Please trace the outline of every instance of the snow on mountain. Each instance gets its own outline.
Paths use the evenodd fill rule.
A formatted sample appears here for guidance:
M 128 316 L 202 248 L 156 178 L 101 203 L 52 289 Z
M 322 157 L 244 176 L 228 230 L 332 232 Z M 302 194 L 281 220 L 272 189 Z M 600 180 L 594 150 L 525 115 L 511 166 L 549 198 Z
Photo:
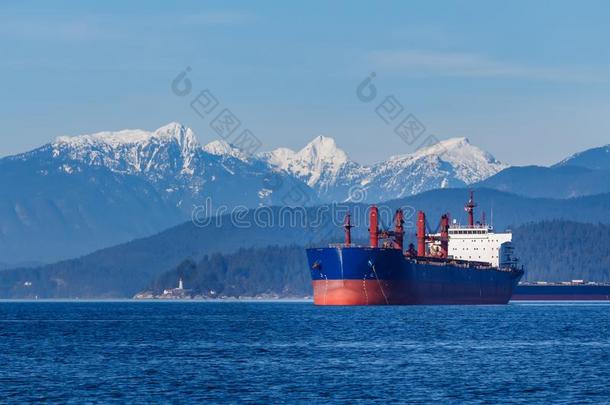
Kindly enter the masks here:
M 349 160 L 346 153 L 337 147 L 334 139 L 320 135 L 304 147 L 304 148 L 297 152 L 287 148 L 280 148 L 263 155 L 269 163 L 283 170 L 285 170 L 299 177 L 306 179 L 308 185 L 315 186 L 323 176 L 334 176 Z
M 310 142 L 304 148 L 297 152 L 287 148 L 280 148 L 273 151 L 262 154 L 262 158 L 272 165 L 282 170 L 284 170 L 302 179 L 311 187 L 318 188 L 333 185 L 337 179 L 347 167 L 354 167 L 358 165 L 351 161 L 345 152 L 337 147 L 335 140 L 332 138 L 320 135 Z
M 223 140 L 216 140 L 206 144 L 203 148 L 203 150 L 210 154 L 218 156 L 228 156 L 242 160 L 247 160 L 249 157 L 238 148 L 234 146 Z
M 140 176 L 155 184 L 158 189 L 171 194 L 175 204 L 191 203 L 205 195 L 212 195 L 223 201 L 237 201 L 242 198 L 253 204 L 252 198 L 261 203 L 282 203 L 261 178 L 281 175 L 284 179 L 281 184 L 285 187 L 303 182 L 305 193 L 314 191 L 320 201 L 377 201 L 398 198 L 437 188 L 462 186 L 483 180 L 508 167 L 493 158 L 490 154 L 474 146 L 465 138 L 452 138 L 409 154 L 391 157 L 386 161 L 368 167 L 352 161 L 344 151 L 338 147 L 334 139 L 326 136 L 319 135 L 299 151 L 283 148 L 260 154 L 256 157 L 247 156 L 234 146 L 222 140 L 213 141 L 202 147 L 191 130 L 177 123 L 171 123 L 152 132 L 140 130 L 128 130 L 70 137 L 60 137 L 52 144 L 53 156 L 61 156 L 87 165 L 102 166 L 118 173 Z M 72 164 L 64 164 L 63 171 L 80 170 Z M 252 177 L 260 178 L 253 183 Z
M 317 191 L 318 195 L 326 201 L 377 201 L 398 198 L 437 188 L 464 186 L 484 179 L 507 167 L 488 153 L 474 146 L 465 138 L 452 138 L 409 154 L 391 157 L 389 160 L 370 166 L 361 165 L 351 160 L 343 150 L 339 149 L 332 138 L 319 136 L 298 152 L 285 148 L 281 148 L 260 155 L 268 163 L 301 179 Z
M 152 179 L 160 179 L 169 171 L 177 171 L 191 176 L 194 172 L 193 160 L 201 148 L 192 130 L 177 123 L 171 123 L 151 132 L 140 130 L 125 130 L 114 132 L 102 132 L 89 135 L 70 137 L 64 136 L 60 137 L 52 144 L 54 157 L 64 155 L 73 160 L 96 166 L 103 166 L 113 171 L 128 174 L 143 174 Z
M 20 155 L 20 159 L 39 159 L 42 153 L 48 153 L 57 170 L 68 175 L 82 172 L 89 167 L 100 167 L 121 175 L 135 176 L 149 183 L 169 205 L 177 207 L 187 215 L 207 198 L 213 199 L 218 205 L 255 207 L 262 204 L 285 205 L 287 201 L 309 205 L 320 202 L 363 201 L 380 201 L 398 198 L 437 188 L 462 186 L 485 179 L 506 167 L 489 154 L 470 144 L 466 138 L 453 138 L 407 155 L 395 156 L 384 162 L 368 166 L 353 161 L 329 136 L 318 136 L 299 151 L 281 148 L 255 156 L 247 156 L 234 146 L 224 141 L 213 141 L 202 147 L 192 130 L 178 123 L 171 123 L 154 131 L 126 130 L 69 137 L 64 136 L 36 151 Z
M 109 169 L 113 172 L 141 177 L 152 183 L 170 202 L 183 209 L 187 215 L 194 205 L 200 205 L 208 197 L 213 199 L 216 204 L 232 207 L 238 205 L 253 207 L 262 204 L 280 205 L 291 187 L 295 187 L 301 182 L 284 173 L 277 173 L 276 169 L 257 159 L 250 159 L 238 149 L 224 141 L 214 141 L 202 147 L 192 130 L 178 123 L 171 123 L 151 132 L 140 130 L 126 130 L 115 132 L 102 132 L 94 134 L 71 137 L 60 137 L 51 145 L 53 157 L 91 166 L 99 166 Z M 274 181 L 275 189 L 270 189 L 268 184 L 271 177 L 275 178 L 280 177 L 282 181 Z M 304 184 L 305 193 L 314 195 Z M 308 197 L 308 202 L 312 204 L 315 200 Z M 72 162 L 69 169 L 74 170 Z
M 329 137 L 320 135 L 314 139 L 303 148 L 296 152 L 287 148 L 279 148 L 269 152 L 263 153 L 259 156 L 273 167 L 286 172 L 305 182 L 310 187 L 315 190 L 319 198 L 324 201 L 344 201 L 348 199 L 349 190 L 354 184 L 358 183 L 360 178 L 370 169 L 351 160 L 345 152 L 337 146 L 335 140 Z
M 446 172 L 447 176 L 453 177 L 467 185 L 487 178 L 508 167 L 508 165 L 499 162 L 490 154 L 471 144 L 468 138 L 449 138 L 410 154 L 391 157 L 387 163 L 390 167 L 402 169 L 425 164 L 439 173 Z

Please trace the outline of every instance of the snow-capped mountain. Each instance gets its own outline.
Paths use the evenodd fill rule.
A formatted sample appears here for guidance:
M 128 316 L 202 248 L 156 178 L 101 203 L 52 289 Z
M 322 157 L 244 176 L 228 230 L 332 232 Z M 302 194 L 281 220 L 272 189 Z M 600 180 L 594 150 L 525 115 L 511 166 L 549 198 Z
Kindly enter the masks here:
M 64 136 L 58 137 L 52 145 L 54 158 L 63 157 L 86 164 L 94 166 L 102 166 L 119 173 L 137 175 L 142 175 L 153 181 L 161 179 L 169 173 L 193 174 L 196 157 L 201 148 L 192 130 L 177 123 L 171 123 L 152 132 L 140 130 L 124 130 L 116 132 L 102 132 L 94 134 L 71 137 Z
M 223 140 L 216 140 L 209 143 L 203 147 L 204 151 L 212 155 L 221 156 L 227 156 L 235 158 L 240 160 L 247 161 L 249 156 L 238 148 L 234 146 Z
M 270 163 L 282 169 L 290 172 L 300 177 L 307 178 L 307 185 L 314 186 L 324 182 L 324 179 L 329 179 L 336 178 L 338 174 L 344 166 L 350 162 L 346 153 L 337 147 L 334 139 L 324 136 L 318 136 L 301 150 L 296 152 L 286 148 L 280 148 L 266 154 Z
M 322 201 L 344 201 L 348 199 L 349 189 L 360 182 L 363 177 L 370 172 L 370 168 L 361 165 L 349 159 L 348 155 L 342 150 L 338 148 L 334 139 L 324 136 L 318 136 L 298 152 L 287 148 L 279 148 L 269 152 L 263 153 L 259 156 L 272 166 L 288 173 L 303 181 L 310 187 L 314 189 Z
M 298 151 L 282 148 L 255 156 L 246 155 L 226 141 L 214 141 L 202 147 L 192 130 L 177 123 L 171 123 L 154 131 L 128 130 L 58 138 L 53 142 L 26 153 L 0 159 L 0 261 L 13 262 L 58 260 L 153 233 L 191 218 L 194 209 L 211 201 L 211 212 L 198 212 L 198 216 L 224 214 L 236 207 L 252 208 L 262 205 L 312 205 L 323 202 L 360 201 L 384 201 L 435 188 L 464 185 L 491 175 L 504 167 L 488 154 L 469 144 L 466 139 L 449 140 L 412 154 L 394 157 L 375 165 L 367 166 L 355 162 L 328 137 L 320 136 Z M 39 246 L 32 255 L 32 246 Z
M 339 149 L 332 138 L 319 136 L 298 152 L 285 148 L 281 148 L 261 155 L 270 165 L 287 172 L 304 181 L 317 192 L 320 198 L 325 201 L 380 201 L 398 198 L 437 188 L 465 186 L 487 178 L 506 168 L 505 164 L 498 162 L 493 156 L 471 144 L 467 138 L 452 138 L 409 154 L 391 157 L 386 161 L 370 166 L 361 165 L 351 160 L 343 150 Z
M 369 198 L 374 197 L 385 200 L 407 196 L 438 188 L 457 187 L 465 186 L 487 178 L 509 166 L 499 162 L 490 154 L 471 144 L 467 138 L 451 138 L 419 150 L 414 153 L 391 157 L 388 161 L 377 164 L 372 168 L 370 177 L 364 179 L 363 186 Z
M 453 169 L 452 176 L 466 184 L 469 184 L 486 179 L 509 166 L 499 162 L 490 154 L 471 144 L 467 138 L 461 137 L 459 138 L 453 138 L 441 141 L 431 146 L 419 150 L 414 153 L 400 156 L 395 156 L 389 159 L 393 164 L 400 162 L 399 164 L 409 166 L 418 161 L 428 161 L 440 165 L 444 162 L 450 165 Z
M 238 149 L 223 141 L 214 141 L 202 147 L 199 143 L 192 130 L 177 123 L 171 123 L 152 132 L 140 130 L 127 130 L 69 137 L 59 137 L 52 145 L 53 157 L 58 158 L 63 157 L 81 164 L 104 167 L 114 172 L 141 177 L 152 183 L 159 192 L 169 201 L 184 210 L 185 214 L 190 215 L 193 206 L 202 204 L 206 198 L 210 198 L 217 207 L 221 205 L 254 207 L 262 204 L 279 205 L 292 187 L 300 186 L 309 192 L 310 191 L 291 176 L 276 170 L 257 159 L 249 159 Z M 273 183 L 280 186 L 271 189 L 268 184 L 270 177 L 274 178 Z M 308 203 L 316 202 L 308 195 Z M 64 169 L 72 170 L 69 165 Z

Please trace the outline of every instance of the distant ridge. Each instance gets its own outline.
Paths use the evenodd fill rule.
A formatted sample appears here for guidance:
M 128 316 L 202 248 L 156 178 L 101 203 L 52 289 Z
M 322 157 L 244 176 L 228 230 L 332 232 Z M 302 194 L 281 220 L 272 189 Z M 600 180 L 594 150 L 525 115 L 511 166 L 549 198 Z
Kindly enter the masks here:
M 607 145 L 590 149 L 575 154 L 563 160 L 555 165 L 556 167 L 565 166 L 577 166 L 597 170 L 610 170 L 610 144 Z
M 575 154 L 550 167 L 534 166 L 510 167 L 475 184 L 476 187 L 487 187 L 531 197 L 562 198 L 569 198 L 606 193 L 610 192 L 610 144 L 602 147 L 590 149 Z
M 325 216 L 319 228 L 306 229 L 288 224 L 281 226 L 236 228 L 225 216 L 221 227 L 211 226 L 199 228 L 188 222 L 152 236 L 98 251 L 83 257 L 36 268 L 7 270 L 0 272 L 0 298 L 21 297 L 34 292 L 41 297 L 130 297 L 142 290 L 163 272 L 174 268 L 186 259 L 197 261 L 213 253 L 231 254 L 242 248 L 261 248 L 274 245 L 295 245 L 304 246 L 342 240 L 342 229 L 332 224 L 329 216 Z M 542 199 L 532 199 L 488 189 L 481 189 L 476 192 L 479 216 L 485 210 L 491 220 L 490 209 L 494 212 L 493 223 L 496 229 L 514 228 L 524 224 L 552 220 L 576 220 L 582 223 L 600 222 L 607 225 L 603 229 L 608 229 L 610 214 L 610 194 L 562 200 Z M 458 222 L 465 222 L 463 206 L 468 189 L 445 189 L 431 191 L 387 203 L 390 208 L 407 207 L 411 213 L 418 209 L 425 209 L 432 227 L 436 225 L 433 218 L 440 218 L 441 213 L 450 212 Z M 354 218 L 354 240 L 364 240 L 367 236 L 367 228 L 365 224 L 366 205 L 351 204 L 351 211 L 360 215 Z M 407 217 L 406 240 L 413 238 L 414 228 L 412 218 Z M 529 246 L 528 254 L 534 254 L 542 245 Z M 24 282 L 38 279 L 34 288 L 26 287 Z M 308 210 L 309 217 L 315 218 L 316 212 L 313 207 Z M 529 240 L 538 238 L 538 242 L 546 240 L 540 235 L 532 235 Z M 251 210 L 246 217 L 251 219 L 254 214 Z M 279 208 L 272 209 L 277 217 Z M 554 235 L 558 238 L 566 238 L 566 235 Z M 567 239 L 562 246 L 571 245 Z M 578 227 L 582 231 L 588 227 L 584 226 Z

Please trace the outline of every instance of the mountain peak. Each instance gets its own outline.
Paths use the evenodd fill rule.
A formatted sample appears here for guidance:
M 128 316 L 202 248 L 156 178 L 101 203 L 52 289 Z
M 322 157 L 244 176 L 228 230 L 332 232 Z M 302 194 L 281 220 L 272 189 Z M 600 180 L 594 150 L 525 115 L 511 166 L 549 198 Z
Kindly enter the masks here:
M 314 148 L 331 149 L 336 149 L 337 147 L 336 142 L 334 138 L 323 135 L 317 135 L 313 140 L 309 142 L 307 146 L 316 147 Z
M 471 144 L 468 138 L 466 137 L 454 137 L 452 138 L 451 138 L 439 141 L 439 145 L 440 144 L 446 147 L 454 147 L 471 146 Z
M 334 139 L 323 135 L 319 135 L 310 142 L 296 154 L 299 159 L 305 161 L 318 165 L 323 163 L 337 167 L 347 162 L 349 159 L 346 153 L 338 147 Z
M 567 166 L 577 166 L 595 170 L 610 170 L 610 144 L 604 146 L 592 148 L 572 155 L 558 163 L 554 165 L 554 167 Z
M 223 140 L 214 140 L 203 147 L 204 151 L 212 155 L 221 156 L 229 156 L 237 158 L 242 160 L 246 157 L 244 153 L 239 149 L 231 144 Z
M 159 138 L 172 139 L 177 141 L 180 145 L 189 146 L 195 146 L 200 145 L 193 131 L 189 128 L 177 122 L 172 122 L 168 124 L 161 127 L 154 131 L 153 136 Z
M 74 136 L 61 136 L 56 139 L 55 146 L 66 146 L 73 147 L 90 146 L 102 144 L 115 148 L 123 145 L 146 144 L 153 142 L 170 142 L 175 141 L 183 148 L 196 148 L 199 144 L 192 130 L 179 123 L 173 122 L 159 128 L 153 132 L 137 129 L 132 129 L 117 131 L 106 131 L 90 134 Z
M 455 172 L 456 178 L 467 184 L 482 180 L 491 176 L 508 166 L 498 161 L 489 153 L 471 144 L 468 138 L 464 137 L 456 137 L 443 140 L 409 154 L 394 156 L 389 159 L 393 166 L 407 166 L 412 165 L 416 162 L 422 162 L 426 161 L 433 165 L 449 164 Z
M 109 131 L 70 137 L 66 136 L 58 137 L 52 145 L 52 151 L 53 157 L 65 156 L 77 161 L 98 166 L 104 166 L 114 171 L 124 173 L 151 173 L 158 178 L 169 166 L 186 174 L 193 174 L 192 162 L 201 148 L 192 130 L 178 123 L 172 122 L 152 132 L 137 129 L 133 130 Z
M 441 156 L 447 153 L 451 153 L 459 150 L 470 149 L 486 153 L 471 144 L 468 138 L 464 137 L 455 137 L 450 139 L 441 140 L 432 145 L 420 149 L 410 154 L 401 156 L 415 156 L 419 157 L 424 156 L 433 156 L 431 155 Z
M 262 154 L 262 158 L 275 167 L 289 172 L 313 187 L 321 183 L 332 183 L 338 174 L 350 161 L 346 153 L 338 147 L 334 139 L 323 135 L 318 135 L 303 148 L 297 152 L 287 148 L 279 148 L 267 153 Z

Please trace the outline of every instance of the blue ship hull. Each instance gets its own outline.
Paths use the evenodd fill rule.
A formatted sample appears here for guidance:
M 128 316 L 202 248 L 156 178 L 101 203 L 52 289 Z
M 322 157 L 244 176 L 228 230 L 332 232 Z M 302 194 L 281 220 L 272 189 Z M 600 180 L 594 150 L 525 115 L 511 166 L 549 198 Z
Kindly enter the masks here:
M 510 299 L 516 286 L 523 274 L 521 269 L 499 269 L 472 263 L 438 259 L 422 258 L 406 258 L 399 249 L 357 247 L 330 247 L 307 249 L 314 293 L 314 303 L 318 305 L 372 305 L 429 304 L 506 304 Z

